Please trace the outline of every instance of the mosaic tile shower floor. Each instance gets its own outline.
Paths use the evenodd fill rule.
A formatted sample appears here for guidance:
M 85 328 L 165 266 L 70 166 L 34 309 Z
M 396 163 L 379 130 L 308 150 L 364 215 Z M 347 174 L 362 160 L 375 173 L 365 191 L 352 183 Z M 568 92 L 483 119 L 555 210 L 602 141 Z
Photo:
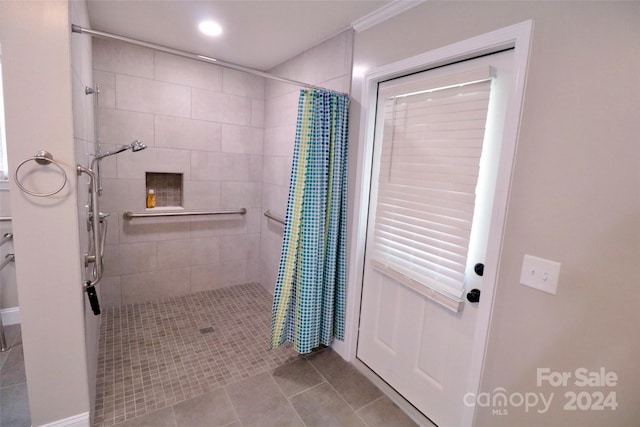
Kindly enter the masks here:
M 103 313 L 100 339 L 94 426 L 107 427 L 178 403 L 220 387 L 269 371 L 299 357 L 290 346 L 268 351 L 272 297 L 259 284 L 251 283 L 163 300 L 106 309 Z

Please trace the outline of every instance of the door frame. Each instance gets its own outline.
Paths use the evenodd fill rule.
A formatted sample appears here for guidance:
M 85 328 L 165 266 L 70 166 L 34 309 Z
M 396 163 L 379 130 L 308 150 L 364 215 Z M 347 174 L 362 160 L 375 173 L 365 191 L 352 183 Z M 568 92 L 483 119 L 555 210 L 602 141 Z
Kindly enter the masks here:
M 470 370 L 469 392 L 477 392 L 482 378 L 487 341 L 494 301 L 494 292 L 498 274 L 502 248 L 504 226 L 511 184 L 511 177 L 519 132 L 533 28 L 533 21 L 529 20 L 440 48 L 374 69 L 364 75 L 359 102 L 361 107 L 356 161 L 355 186 L 348 266 L 347 311 L 344 342 L 334 341 L 333 347 L 345 360 L 352 361 L 356 359 L 363 277 L 372 162 L 374 133 L 378 83 L 390 79 L 507 49 L 514 49 L 514 81 L 509 98 L 506 114 L 496 190 L 493 207 L 490 234 L 499 236 L 487 249 L 483 282 L 490 284 L 482 294 L 483 303 L 478 308 L 478 317 L 472 351 L 473 365 Z M 475 415 L 475 406 L 465 411 L 464 426 L 473 426 Z

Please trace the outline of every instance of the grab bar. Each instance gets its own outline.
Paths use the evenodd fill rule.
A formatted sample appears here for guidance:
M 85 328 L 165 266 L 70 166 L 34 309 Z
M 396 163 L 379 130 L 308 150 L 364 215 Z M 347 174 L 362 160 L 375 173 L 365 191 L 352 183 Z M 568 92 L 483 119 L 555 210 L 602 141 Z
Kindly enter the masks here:
M 0 221 L 10 221 L 13 219 L 10 217 L 0 217 Z
M 15 260 L 15 255 L 12 253 L 8 253 L 5 257 L 6 259 L 0 265 L 0 271 L 3 269 L 10 263 Z
M 5 340 L 4 328 L 1 317 L 0 315 L 0 352 L 3 352 L 7 350 L 6 339 Z M 0 271 L 4 269 L 8 264 L 15 260 L 15 256 L 13 253 L 9 253 L 5 256 L 6 260 L 1 264 L 0 265 Z M 11 233 L 6 233 L 9 234 Z M 5 237 L 7 236 L 6 234 Z
M 284 225 L 285 223 L 285 219 L 278 215 L 274 214 L 269 210 L 268 210 L 264 212 L 264 216 L 265 216 L 275 221 Z
M 0 246 L 7 242 L 12 240 L 13 238 L 13 234 L 11 233 L 5 233 L 1 241 L 0 242 Z
M 124 212 L 123 217 L 124 219 L 128 219 L 150 217 L 159 217 L 182 216 L 191 216 L 214 215 L 237 214 L 244 215 L 247 211 L 244 207 L 239 209 L 232 209 L 213 211 L 176 211 L 154 212 Z
M 101 281 L 102 275 L 102 257 L 100 252 L 101 244 L 101 219 L 99 207 L 97 177 L 94 171 L 77 164 L 77 174 L 85 173 L 90 177 L 91 191 L 91 211 L 89 215 L 92 227 L 93 239 L 93 255 L 85 254 L 85 265 L 89 262 L 94 262 L 94 270 L 92 280 L 86 280 L 84 283 L 84 288 L 94 287 Z

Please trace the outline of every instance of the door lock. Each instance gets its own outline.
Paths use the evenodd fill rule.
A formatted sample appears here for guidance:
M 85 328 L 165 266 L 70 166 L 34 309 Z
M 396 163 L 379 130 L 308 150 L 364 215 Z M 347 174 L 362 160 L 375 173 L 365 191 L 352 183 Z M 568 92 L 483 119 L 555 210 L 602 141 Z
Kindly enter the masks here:
M 483 276 L 484 268 L 484 264 L 482 263 L 478 263 L 474 265 L 474 271 L 477 275 L 482 277 Z
M 472 303 L 478 303 L 480 299 L 480 297 L 481 291 L 478 289 L 471 289 L 467 294 L 467 300 Z

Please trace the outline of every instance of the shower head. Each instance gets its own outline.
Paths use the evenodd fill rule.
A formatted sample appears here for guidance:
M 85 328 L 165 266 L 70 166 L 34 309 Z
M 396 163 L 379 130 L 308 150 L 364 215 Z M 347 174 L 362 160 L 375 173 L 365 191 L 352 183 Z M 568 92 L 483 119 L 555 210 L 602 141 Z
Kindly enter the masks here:
M 148 147 L 139 140 L 134 140 L 130 145 L 131 148 L 133 152 L 135 152 L 143 150 L 144 149 Z
M 140 151 L 148 147 L 139 140 L 134 140 L 131 144 L 123 145 L 119 148 L 115 150 L 104 153 L 96 154 L 94 161 L 95 160 L 99 160 L 106 157 L 117 154 L 130 149 L 134 152 Z

